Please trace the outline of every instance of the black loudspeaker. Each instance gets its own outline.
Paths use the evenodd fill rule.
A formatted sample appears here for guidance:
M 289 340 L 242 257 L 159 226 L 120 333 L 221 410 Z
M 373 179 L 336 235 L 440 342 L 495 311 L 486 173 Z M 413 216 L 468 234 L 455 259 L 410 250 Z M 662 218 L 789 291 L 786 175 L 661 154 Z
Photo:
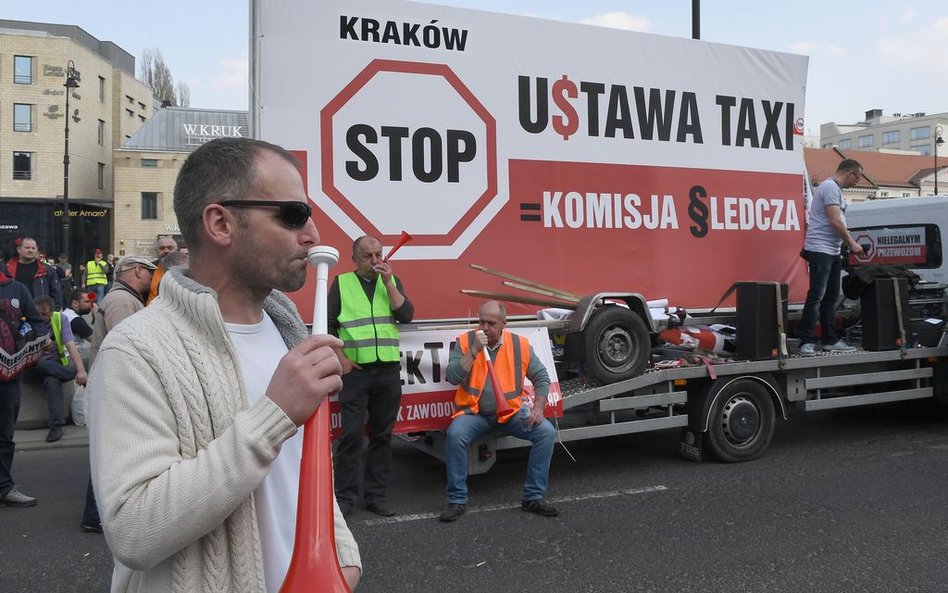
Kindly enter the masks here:
M 788 289 L 787 284 L 780 284 L 780 297 L 778 302 L 776 283 L 749 282 L 737 282 L 737 320 L 736 355 L 740 358 L 751 360 L 760 360 L 777 358 L 781 344 L 778 328 L 778 306 L 782 309 L 783 333 L 786 334 Z
M 908 281 L 904 278 L 875 278 L 868 288 L 864 291 L 860 299 L 863 330 L 863 348 L 872 351 L 898 349 L 902 347 L 902 330 L 906 331 L 904 339 L 908 339 L 910 333 L 909 318 Z M 901 327 L 897 306 L 897 299 L 901 306 Z

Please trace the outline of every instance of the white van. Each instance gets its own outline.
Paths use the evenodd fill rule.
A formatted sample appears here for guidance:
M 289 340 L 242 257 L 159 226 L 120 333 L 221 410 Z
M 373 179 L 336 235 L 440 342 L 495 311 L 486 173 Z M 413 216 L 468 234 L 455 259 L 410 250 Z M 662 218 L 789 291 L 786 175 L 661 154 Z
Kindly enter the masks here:
M 882 264 L 905 264 L 920 276 L 922 280 L 942 284 L 948 284 L 948 266 L 943 253 L 943 240 L 948 234 L 948 195 L 923 197 L 883 199 L 850 204 L 845 213 L 847 225 L 855 240 L 866 249 L 866 255 L 860 258 L 850 257 L 850 263 L 854 265 L 875 263 Z

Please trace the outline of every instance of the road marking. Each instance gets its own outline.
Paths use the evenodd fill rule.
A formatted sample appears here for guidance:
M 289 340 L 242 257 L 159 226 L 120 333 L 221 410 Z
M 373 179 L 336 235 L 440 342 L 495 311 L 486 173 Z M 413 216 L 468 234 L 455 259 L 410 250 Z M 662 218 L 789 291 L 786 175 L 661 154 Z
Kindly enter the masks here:
M 639 495 L 668 490 L 664 485 L 656 485 L 637 488 L 616 490 L 553 498 L 547 500 L 552 504 L 579 502 L 589 500 Z M 419 513 L 408 515 L 402 515 L 386 518 L 368 519 L 362 523 L 369 526 L 403 523 L 424 520 L 437 519 L 441 513 Z M 520 505 L 503 504 L 472 507 L 466 509 L 465 514 L 505 511 L 520 508 Z

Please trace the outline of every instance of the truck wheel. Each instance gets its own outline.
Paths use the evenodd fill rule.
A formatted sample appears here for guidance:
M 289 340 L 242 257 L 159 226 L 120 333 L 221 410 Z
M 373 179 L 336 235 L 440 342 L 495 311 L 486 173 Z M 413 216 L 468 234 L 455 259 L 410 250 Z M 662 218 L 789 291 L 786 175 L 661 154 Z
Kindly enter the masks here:
M 712 450 L 719 459 L 726 462 L 735 462 L 752 460 L 762 454 L 771 441 L 775 426 L 775 414 L 773 402 L 766 388 L 758 382 L 750 379 L 739 379 L 728 384 L 717 393 L 709 418 L 708 439 Z
M 607 305 L 602 307 L 593 314 L 583 331 L 585 351 L 584 369 L 588 377 L 602 384 L 610 384 L 640 375 L 645 369 L 650 355 L 651 345 L 648 330 L 640 317 L 629 309 L 613 305 Z

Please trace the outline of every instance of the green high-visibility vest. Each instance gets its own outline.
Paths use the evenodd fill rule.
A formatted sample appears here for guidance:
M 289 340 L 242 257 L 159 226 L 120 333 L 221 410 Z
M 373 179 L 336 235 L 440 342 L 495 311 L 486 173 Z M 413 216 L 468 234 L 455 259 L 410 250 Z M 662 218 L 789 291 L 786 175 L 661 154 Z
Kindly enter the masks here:
M 66 355 L 61 333 L 61 312 L 53 311 L 51 318 L 51 326 L 60 361 L 62 366 L 66 367 L 70 364 L 68 358 Z
M 107 284 L 107 275 L 104 267 L 108 265 L 106 261 L 96 262 L 96 260 L 92 260 L 87 262 L 86 269 L 87 274 L 86 281 L 86 286 L 103 285 Z
M 343 350 L 349 359 L 359 364 L 378 362 L 399 362 L 398 329 L 391 312 L 391 305 L 386 288 L 380 275 L 377 279 L 373 300 L 369 301 L 359 278 L 353 271 L 338 276 L 341 302 L 341 310 L 338 320 L 340 324 L 339 337 L 344 343 Z

